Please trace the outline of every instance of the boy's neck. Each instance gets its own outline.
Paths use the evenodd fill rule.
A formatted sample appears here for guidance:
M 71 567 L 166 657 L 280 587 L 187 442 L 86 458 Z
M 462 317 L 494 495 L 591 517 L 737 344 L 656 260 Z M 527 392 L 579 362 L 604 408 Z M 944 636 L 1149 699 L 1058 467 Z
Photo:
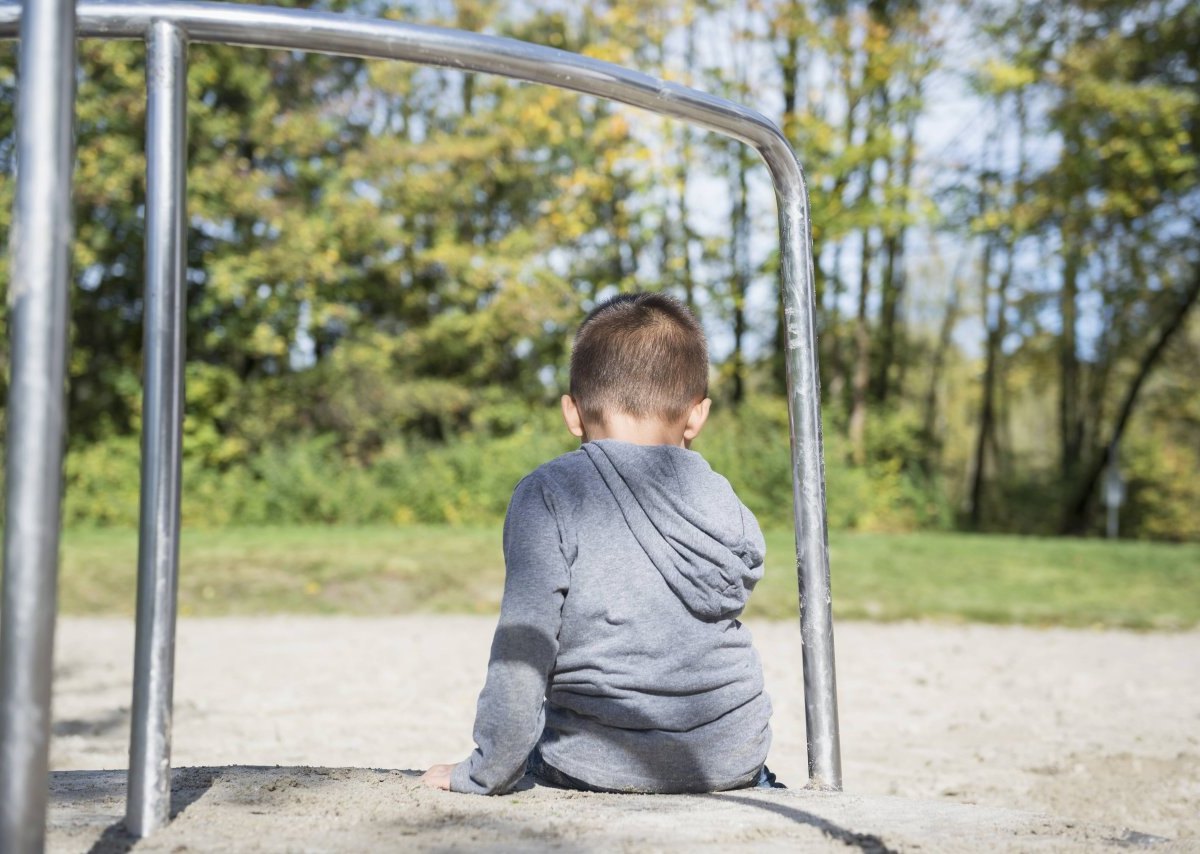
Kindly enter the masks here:
M 610 439 L 641 445 L 669 445 L 687 448 L 689 444 L 684 437 L 684 425 L 672 425 L 657 419 L 641 419 L 620 413 L 607 415 L 603 424 L 595 425 L 588 425 L 583 441 Z

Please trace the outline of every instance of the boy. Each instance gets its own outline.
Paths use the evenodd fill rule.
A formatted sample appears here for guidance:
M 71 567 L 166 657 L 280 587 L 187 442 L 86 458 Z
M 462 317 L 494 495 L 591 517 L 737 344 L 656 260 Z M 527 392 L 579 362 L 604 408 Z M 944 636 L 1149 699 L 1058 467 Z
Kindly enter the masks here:
M 515 488 L 504 529 L 506 582 L 484 688 L 479 698 L 472 756 L 456 765 L 435 765 L 421 778 L 429 785 L 462 793 L 503 794 L 528 773 L 551 785 L 584 790 L 657 793 L 704 792 L 775 784 L 764 764 L 770 742 L 770 704 L 750 634 L 737 619 L 762 572 L 765 543 L 755 519 L 726 481 L 689 447 L 709 416 L 707 345 L 699 322 L 681 302 L 661 294 L 626 294 L 603 302 L 588 315 L 577 333 L 571 358 L 569 394 L 560 401 L 568 430 L 582 440 L 581 448 L 542 465 Z

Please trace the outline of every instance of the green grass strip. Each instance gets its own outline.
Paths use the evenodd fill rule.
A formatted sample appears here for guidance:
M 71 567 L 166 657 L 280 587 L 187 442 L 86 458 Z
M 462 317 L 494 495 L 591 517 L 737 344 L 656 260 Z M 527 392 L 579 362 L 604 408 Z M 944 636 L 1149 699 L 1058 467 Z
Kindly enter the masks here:
M 1200 624 L 1200 545 L 932 533 L 886 535 L 843 534 L 830 537 L 835 616 L 883 621 L 916 619 L 1045 625 L 1180 629 Z M 432 526 L 350 528 L 313 526 L 184 531 L 179 595 L 181 615 L 304 613 L 381 615 L 418 612 L 495 613 L 504 576 L 498 528 Z M 64 539 L 59 610 L 73 615 L 131 615 L 135 609 L 136 533 L 126 529 L 69 530 Z M 746 616 L 793 620 L 798 613 L 792 532 L 769 532 L 768 567 Z

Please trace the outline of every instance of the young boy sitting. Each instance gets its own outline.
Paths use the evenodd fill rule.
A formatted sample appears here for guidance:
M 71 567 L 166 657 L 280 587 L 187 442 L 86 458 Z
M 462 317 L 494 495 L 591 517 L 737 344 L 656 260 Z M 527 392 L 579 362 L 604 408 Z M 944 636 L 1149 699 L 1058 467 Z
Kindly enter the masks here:
M 500 614 L 474 728 L 475 750 L 463 763 L 430 767 L 422 779 L 429 785 L 462 793 L 502 794 L 528 773 L 551 785 L 594 791 L 661 793 L 704 792 L 777 784 L 764 765 L 771 739 L 771 707 L 749 631 L 737 619 L 762 572 L 765 544 L 756 520 L 730 487 L 690 446 L 709 416 L 707 345 L 699 322 L 681 302 L 661 294 L 627 294 L 603 302 L 586 317 L 575 338 L 570 367 L 570 393 L 561 400 L 566 427 L 583 442 L 581 448 L 542 465 L 518 484 L 507 512 L 503 541 L 507 573 Z

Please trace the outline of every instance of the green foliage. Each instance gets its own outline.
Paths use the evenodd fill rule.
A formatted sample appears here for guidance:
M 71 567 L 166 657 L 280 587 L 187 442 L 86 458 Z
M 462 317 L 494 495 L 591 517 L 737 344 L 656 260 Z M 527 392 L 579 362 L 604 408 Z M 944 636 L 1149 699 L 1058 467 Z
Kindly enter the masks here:
M 698 446 L 769 525 L 788 526 L 792 502 L 779 304 L 776 263 L 748 233 L 775 234 L 762 164 L 722 139 L 570 92 L 403 64 L 194 44 L 189 53 L 189 229 L 184 522 L 193 527 L 281 523 L 495 522 L 520 476 L 572 445 L 553 415 L 553 399 L 564 386 L 570 333 L 588 307 L 613 289 L 670 289 L 697 307 L 713 340 L 716 414 Z M 986 456 L 982 529 L 1050 533 L 1083 485 L 1078 472 L 1107 447 L 1138 364 L 1197 273 L 1197 6 L 1106 3 L 972 5 L 965 13 L 989 27 L 962 51 L 946 51 L 938 4 L 769 2 L 547 4 L 373 4 L 336 0 L 321 7 L 484 30 L 611 60 L 728 95 L 778 118 L 806 167 L 812 193 L 830 527 L 840 532 L 953 528 L 963 511 L 980 381 L 972 324 L 1006 322 L 989 346 L 999 354 L 996 426 Z M 144 46 L 87 39 L 80 47 L 66 515 L 69 524 L 136 524 L 142 328 Z M 1130 490 L 1122 530 L 1133 537 L 1197 538 L 1197 328 L 1194 316 L 1144 386 L 1124 435 Z M 928 80 L 949 57 L 979 48 L 978 95 L 996 107 L 995 161 L 974 176 L 944 167 L 963 151 L 923 152 L 918 129 L 930 109 Z M 978 306 L 946 269 L 918 260 L 938 249 L 917 232 L 958 215 L 962 239 L 1008 250 L 1007 307 L 993 283 Z M 12 197 L 15 49 L 0 44 L 0 232 L 7 234 Z M 1030 173 L 1007 182 L 993 170 L 1010 166 L 1013 130 L 1029 121 Z M 746 217 L 731 211 L 739 182 L 750 189 Z M 0 396 L 7 390 L 8 339 L 0 340 Z M 1078 399 L 1071 417 L 1056 418 L 1057 397 Z M 1058 298 L 1069 267 L 1077 291 Z M 1094 496 L 1083 521 L 1097 531 Z
M 183 524 L 203 528 L 233 525 L 427 523 L 478 524 L 501 520 L 515 484 L 540 464 L 577 446 L 552 409 L 528 410 L 494 404 L 481 407 L 476 416 L 484 424 L 519 422 L 513 429 L 494 432 L 479 428 L 439 442 L 386 430 L 380 421 L 365 421 L 346 434 L 354 437 L 372 428 L 385 438 L 366 461 L 359 457 L 359 447 L 336 433 L 269 443 L 227 465 L 215 465 L 206 435 L 189 433 L 185 443 Z M 828 503 L 831 527 L 837 530 L 898 531 L 947 526 L 950 516 L 936 486 L 903 461 L 913 434 L 901 424 L 872 444 L 872 461 L 865 469 L 848 466 L 842 439 L 835 437 L 827 450 Z M 792 524 L 791 470 L 786 408 L 781 399 L 756 398 L 739 412 L 718 411 L 695 447 L 725 476 L 766 526 Z M 128 526 L 137 524 L 138 444 L 133 438 L 117 438 L 75 449 L 68 455 L 65 510 L 66 525 Z
M 468 435 L 445 443 L 396 438 L 383 445 L 368 464 L 346 454 L 333 434 L 266 445 L 240 463 L 223 467 L 209 465 L 200 454 L 185 456 L 182 513 L 184 526 L 206 528 L 234 525 L 415 523 L 481 523 L 501 520 L 516 482 L 543 462 L 571 448 L 573 440 L 565 430 L 548 430 L 533 416 L 526 424 L 505 436 Z M 136 439 L 121 438 L 77 448 L 68 455 L 64 515 L 65 525 L 131 526 L 137 524 L 139 447 Z
M 137 439 L 123 437 L 81 447 L 68 453 L 65 466 L 63 526 L 86 525 L 137 526 L 138 513 L 140 448 Z
M 1134 440 L 1127 443 L 1124 454 L 1127 468 L 1127 502 L 1121 513 L 1121 525 L 1144 538 L 1200 542 L 1200 479 L 1196 474 L 1200 469 L 1200 449 L 1170 440 L 1161 426 L 1151 432 L 1138 434 Z
M 1057 372 L 1057 435 L 1046 433 L 1041 444 L 1057 440 L 1057 468 L 1035 466 L 1001 473 L 1010 491 L 1025 492 L 1044 482 L 1036 505 L 1044 515 L 1061 517 L 1060 529 L 1080 533 L 1098 530 L 1097 483 L 1109 448 L 1127 436 L 1137 446 L 1150 436 L 1169 442 L 1159 463 L 1143 452 L 1136 460 L 1171 506 L 1153 501 L 1140 485 L 1129 515 L 1147 521 L 1141 532 L 1172 530 L 1185 537 L 1194 529 L 1173 510 L 1177 495 L 1183 508 L 1193 487 L 1168 484 L 1168 469 L 1194 484 L 1195 476 L 1179 470 L 1173 459 L 1189 458 L 1200 437 L 1195 421 L 1157 406 L 1157 424 L 1147 424 L 1134 417 L 1154 384 L 1145 382 L 1171 355 L 1165 344 L 1188 335 L 1188 317 L 1200 293 L 1200 230 L 1200 170 L 1197 161 L 1200 101 L 1195 82 L 1200 65 L 1199 12 L 1195 4 L 1138 5 L 1112 2 L 985 4 L 997 16 L 989 34 L 999 56 L 984 62 L 979 81 L 998 111 L 1008 111 L 1021 127 L 1017 145 L 1022 162 L 1009 194 L 973 223 L 993 248 L 1007 243 L 1009 276 L 1017 259 L 1051 243 L 1049 275 L 1017 276 L 1017 285 L 1026 289 L 1003 319 L 1009 320 L 1004 370 L 1037 367 Z M 1006 163 L 997 157 L 991 173 L 980 172 L 980 206 Z M 1034 154 L 1038 136 L 1055 140 L 1054 150 Z M 1047 342 L 1056 358 L 1046 365 Z M 1058 302 L 1047 316 L 1050 295 Z M 1138 507 L 1157 516 L 1155 524 Z
M 914 447 L 921 441 L 911 425 L 896 417 L 878 420 L 869 436 L 870 459 L 863 468 L 850 465 L 848 444 L 840 430 L 826 428 L 825 445 L 827 508 L 830 529 L 849 531 L 897 531 L 948 527 L 952 514 L 936 483 L 924 476 L 914 464 L 920 457 Z M 793 511 L 790 446 L 786 402 L 780 398 L 755 397 L 737 411 L 717 410 L 695 446 L 717 470 L 727 477 L 742 499 L 767 526 L 790 526 Z

